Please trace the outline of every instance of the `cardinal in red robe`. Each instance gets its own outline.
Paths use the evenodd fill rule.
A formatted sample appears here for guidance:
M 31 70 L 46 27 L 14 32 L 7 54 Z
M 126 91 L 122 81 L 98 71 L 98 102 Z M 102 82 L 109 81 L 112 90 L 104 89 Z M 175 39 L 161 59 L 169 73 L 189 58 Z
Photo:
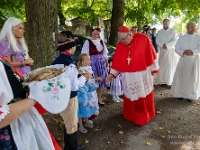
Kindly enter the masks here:
M 110 82 L 112 78 L 115 78 L 120 72 L 122 75 L 122 83 L 124 96 L 123 99 L 124 103 L 123 104 L 123 112 L 124 118 L 133 122 L 137 125 L 142 126 L 146 125 L 149 121 L 155 117 L 154 93 L 153 78 L 152 74 L 156 73 L 158 70 L 157 56 L 154 48 L 148 36 L 138 33 L 132 35 L 129 28 L 123 25 L 119 30 L 118 35 L 119 41 L 117 45 L 110 72 L 106 80 Z

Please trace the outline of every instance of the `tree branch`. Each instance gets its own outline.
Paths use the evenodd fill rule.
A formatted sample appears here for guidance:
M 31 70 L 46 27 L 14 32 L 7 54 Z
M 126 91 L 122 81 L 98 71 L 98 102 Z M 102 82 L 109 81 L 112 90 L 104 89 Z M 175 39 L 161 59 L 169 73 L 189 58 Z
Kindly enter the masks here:
M 92 0 L 92 2 L 90 8 L 92 8 L 94 4 L 94 0 Z

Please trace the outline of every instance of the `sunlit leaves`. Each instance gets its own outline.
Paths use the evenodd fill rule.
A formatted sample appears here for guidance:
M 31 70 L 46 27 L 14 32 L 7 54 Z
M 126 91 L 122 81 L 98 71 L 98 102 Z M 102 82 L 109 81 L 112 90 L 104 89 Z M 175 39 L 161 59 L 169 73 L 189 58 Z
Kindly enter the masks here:
M 2 20 L 4 20 L 11 16 L 21 18 L 19 19 L 25 20 L 25 10 L 24 1 L 22 0 L 0 0 L 0 20 L 4 19 Z
M 104 19 L 109 19 L 111 18 L 112 6 L 112 0 L 72 0 L 64 0 L 62 1 L 63 9 L 64 13 L 68 20 L 78 17 L 80 17 L 84 19 L 90 20 L 93 25 L 98 23 L 97 22 L 98 16 L 100 15 L 104 17 Z

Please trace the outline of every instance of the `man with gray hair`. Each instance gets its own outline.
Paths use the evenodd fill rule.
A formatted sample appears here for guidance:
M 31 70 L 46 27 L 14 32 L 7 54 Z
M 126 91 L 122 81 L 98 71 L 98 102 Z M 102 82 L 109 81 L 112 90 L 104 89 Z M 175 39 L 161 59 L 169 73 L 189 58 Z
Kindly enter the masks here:
M 171 91 L 172 96 L 177 97 L 175 98 L 184 99 L 182 98 L 188 99 L 189 102 L 192 102 L 192 100 L 197 100 L 200 96 L 200 35 L 196 33 L 196 24 L 192 22 L 191 22 L 187 24 L 187 33 L 179 38 L 179 39 L 176 44 L 175 49 L 176 52 L 180 57 L 175 74 L 172 86 Z
M 132 121 L 137 125 L 142 126 L 146 125 L 150 120 L 154 118 L 155 115 L 154 98 L 153 82 L 152 73 L 157 72 L 158 68 L 155 62 L 157 58 L 156 59 L 156 54 L 153 46 L 150 40 L 146 35 L 142 34 L 134 34 L 134 37 L 127 26 L 122 26 L 119 30 L 118 39 L 119 37 L 119 42 L 117 45 L 112 64 L 110 73 L 106 80 L 108 82 L 110 82 L 112 78 L 116 78 L 120 72 L 122 75 L 122 86 L 124 95 L 123 102 L 123 114 L 125 119 Z
M 169 85 L 170 87 L 172 84 L 172 83 L 174 75 L 176 69 L 178 56 L 177 55 L 174 48 L 176 43 L 176 39 L 177 39 L 175 30 L 169 27 L 170 23 L 169 19 L 164 19 L 163 22 L 163 29 L 159 30 L 157 34 L 156 41 L 156 43 L 160 49 L 159 54 L 159 67 L 160 67 L 159 71 L 157 75 L 156 82 L 157 84 L 161 84 L 161 86 Z

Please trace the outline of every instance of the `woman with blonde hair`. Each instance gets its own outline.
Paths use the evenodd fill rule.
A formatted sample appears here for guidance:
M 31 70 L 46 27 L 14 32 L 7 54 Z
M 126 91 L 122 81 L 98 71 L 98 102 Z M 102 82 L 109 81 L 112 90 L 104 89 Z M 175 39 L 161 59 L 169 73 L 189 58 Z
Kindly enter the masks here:
M 12 66 L 17 67 L 17 68 L 23 75 L 31 70 L 30 65 L 34 64 L 33 63 L 32 57 L 31 59 L 28 54 L 28 49 L 24 39 L 24 24 L 21 20 L 17 18 L 11 17 L 5 22 L 3 27 L 0 33 L 0 55 L 2 55 L 6 61 L 7 60 Z

